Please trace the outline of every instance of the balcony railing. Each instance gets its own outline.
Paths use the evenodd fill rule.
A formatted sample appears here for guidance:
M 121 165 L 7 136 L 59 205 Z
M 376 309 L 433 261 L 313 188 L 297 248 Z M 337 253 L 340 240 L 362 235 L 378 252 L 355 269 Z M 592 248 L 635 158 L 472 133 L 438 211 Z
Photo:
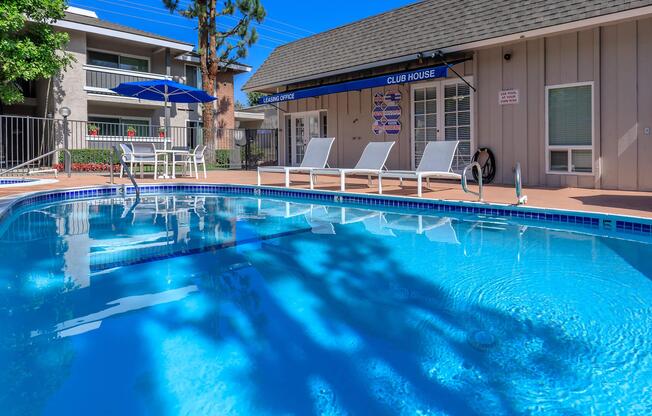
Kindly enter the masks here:
M 173 79 L 165 75 L 112 68 L 90 65 L 82 65 L 86 72 L 86 84 L 84 88 L 86 91 L 103 94 L 115 94 L 110 89 L 115 87 L 121 83 L 126 82 L 131 82 L 146 81 L 158 79 Z

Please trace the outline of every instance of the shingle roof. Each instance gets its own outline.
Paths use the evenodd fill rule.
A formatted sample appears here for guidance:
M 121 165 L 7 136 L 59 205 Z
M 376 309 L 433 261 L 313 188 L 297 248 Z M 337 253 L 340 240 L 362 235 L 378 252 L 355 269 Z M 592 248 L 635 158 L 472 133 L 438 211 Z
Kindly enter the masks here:
M 149 32 L 136 29 L 135 28 L 119 24 L 96 18 L 67 12 L 65 18 L 63 20 L 76 23 L 114 30 L 126 33 L 134 34 L 171 42 L 193 46 L 192 44 L 175 39 L 162 36 Z
M 458 0 L 426 0 L 400 8 L 277 47 L 243 87 L 250 90 L 266 86 L 287 84 L 329 72 L 343 70 L 408 55 L 454 46 L 576 21 L 651 5 L 651 0 Z

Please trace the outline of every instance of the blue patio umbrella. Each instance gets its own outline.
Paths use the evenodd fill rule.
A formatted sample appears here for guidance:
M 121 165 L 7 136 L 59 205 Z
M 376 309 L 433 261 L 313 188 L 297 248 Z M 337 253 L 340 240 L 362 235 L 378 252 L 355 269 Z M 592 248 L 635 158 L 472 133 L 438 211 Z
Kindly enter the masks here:
M 212 102 L 218 98 L 210 95 L 203 90 L 169 80 L 152 80 L 150 81 L 143 81 L 122 83 L 111 90 L 121 95 L 136 98 L 154 101 L 161 101 L 165 102 L 165 124 L 166 132 L 169 132 L 170 117 L 168 105 L 169 102 L 180 103 L 201 103 Z M 167 139 L 164 144 L 167 148 Z

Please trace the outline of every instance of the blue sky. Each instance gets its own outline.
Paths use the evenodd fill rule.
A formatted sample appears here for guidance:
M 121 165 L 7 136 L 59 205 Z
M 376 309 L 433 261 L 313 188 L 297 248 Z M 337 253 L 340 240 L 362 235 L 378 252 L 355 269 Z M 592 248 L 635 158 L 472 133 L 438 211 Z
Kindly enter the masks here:
M 267 19 L 258 28 L 260 37 L 259 42 L 250 49 L 249 55 L 243 62 L 252 66 L 254 71 L 260 65 L 276 46 L 319 32 L 323 31 L 398 7 L 415 2 L 415 0 L 300 0 L 261 0 L 267 11 Z M 179 16 L 171 16 L 164 7 L 161 0 L 69 0 L 69 5 L 94 10 L 100 18 L 195 44 L 197 40 L 194 22 Z M 239 90 L 250 74 L 236 76 L 236 99 L 246 104 L 246 96 Z M 180 0 L 187 4 L 189 0 Z M 225 19 L 225 23 L 234 23 Z

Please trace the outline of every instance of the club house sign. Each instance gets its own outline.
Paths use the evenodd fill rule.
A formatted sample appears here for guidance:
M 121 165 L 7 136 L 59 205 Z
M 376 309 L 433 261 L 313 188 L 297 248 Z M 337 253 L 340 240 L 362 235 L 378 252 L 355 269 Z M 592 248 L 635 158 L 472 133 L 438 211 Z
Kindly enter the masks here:
M 408 83 L 446 77 L 449 69 L 445 66 L 438 66 L 405 72 L 386 75 L 336 84 L 327 85 L 289 92 L 275 94 L 259 98 L 259 104 L 267 104 L 276 103 L 343 92 Z

